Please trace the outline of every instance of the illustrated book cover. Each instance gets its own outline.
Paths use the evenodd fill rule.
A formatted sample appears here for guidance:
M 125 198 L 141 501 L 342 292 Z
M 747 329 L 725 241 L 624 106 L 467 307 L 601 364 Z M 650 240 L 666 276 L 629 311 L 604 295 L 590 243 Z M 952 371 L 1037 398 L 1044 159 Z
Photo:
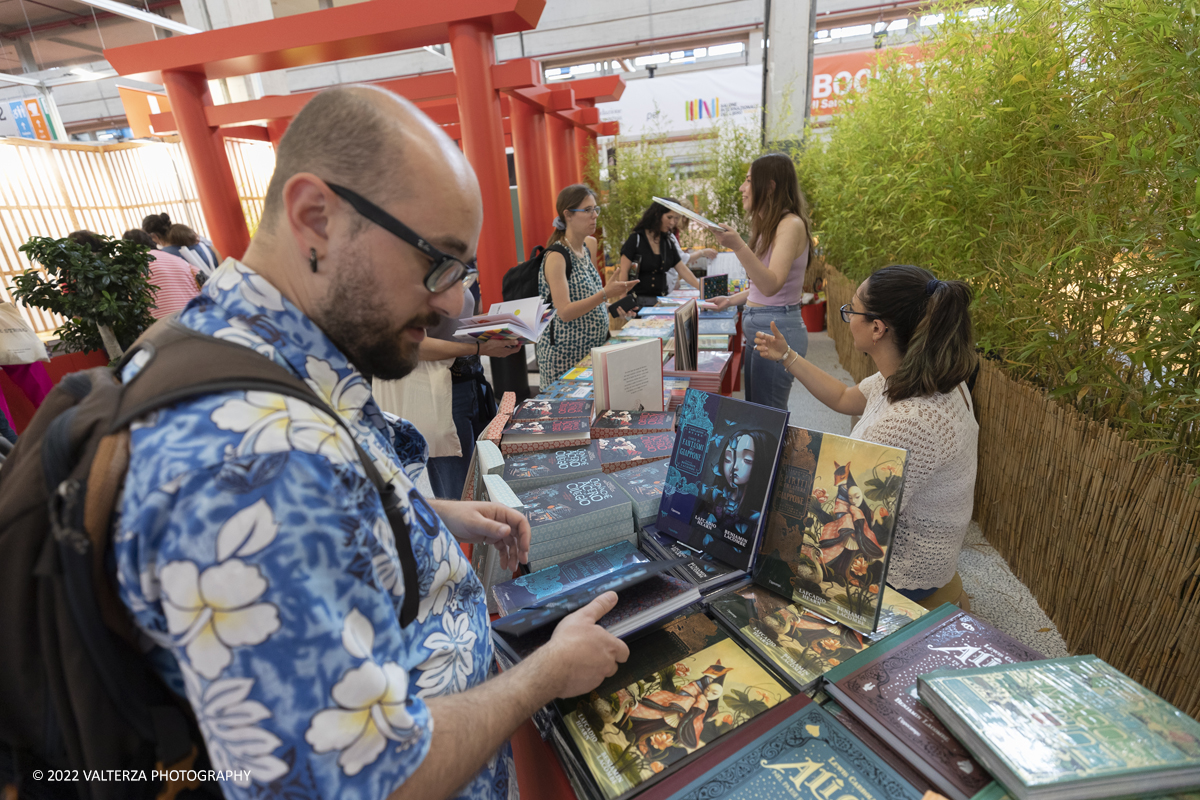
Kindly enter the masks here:
M 901 503 L 907 454 L 904 449 L 788 426 L 754 578 L 757 583 L 865 634 L 873 633 L 879 620 L 896 516 Z
M 656 522 L 668 465 L 665 460 L 659 460 L 624 470 L 612 474 L 612 481 L 629 496 L 633 504 L 633 512 L 640 528 Z
M 539 397 L 524 400 L 515 410 L 512 416 L 512 421 L 519 421 L 561 419 L 581 419 L 590 420 L 593 412 L 593 402 L 589 400 L 546 400 Z
M 602 473 L 599 450 L 594 441 L 582 447 L 563 448 L 511 454 L 504 462 L 501 476 L 514 491 L 519 493 L 565 480 L 585 477 Z
M 928 673 L 919 677 L 918 692 L 921 699 L 1018 800 L 1102 798 L 1162 792 L 1200 786 L 1200 723 L 1092 654 L 1083 656 Z
M 492 587 L 499 614 L 505 616 L 540 600 L 557 595 L 630 564 L 647 562 L 649 558 L 630 542 L 619 542 L 574 559 L 531 573 Z
M 904 627 L 862 653 L 826 673 L 826 692 L 925 776 L 938 791 L 952 800 L 968 800 L 992 781 L 988 773 L 917 698 L 917 676 L 941 669 L 958 669 L 1039 660 L 1043 655 L 948 603 Z
M 674 447 L 676 437 L 674 432 L 667 432 L 632 436 L 620 436 L 612 438 L 602 438 L 597 440 L 602 468 L 605 473 L 614 473 L 647 463 L 670 457 Z
M 790 692 L 733 640 L 727 637 L 642 675 L 630 676 L 628 684 L 604 693 L 596 692 L 561 704 L 565 726 L 605 798 L 616 798 L 666 770 L 787 698 Z
M 659 530 L 738 569 L 749 572 L 765 525 L 769 499 L 789 413 L 689 388 L 678 414 L 678 428 L 657 523 Z
M 729 294 L 728 287 L 728 275 L 724 274 L 712 275 L 700 279 L 701 287 L 701 299 L 706 301 L 718 297 L 723 297 Z
M 923 792 L 906 781 L 881 758 L 815 702 L 793 698 L 793 712 L 754 740 L 735 752 L 701 762 L 707 769 L 682 787 L 673 775 L 645 794 L 646 800 L 711 800 L 765 800 L 769 798 L 795 798 L 803 800 L 921 800 Z M 700 764 L 688 766 L 689 773 L 696 773 Z
M 755 584 L 745 586 L 731 589 L 707 600 L 710 611 L 737 633 L 741 641 L 756 652 L 790 681 L 795 691 L 809 691 L 821 676 L 869 647 L 874 640 L 849 627 L 814 613 Z M 899 612 L 889 612 L 877 633 L 885 635 L 899 629 L 924 613 L 924 609 L 918 606 L 919 612 L 910 609 L 907 599 L 890 589 L 885 589 L 886 599 L 898 598 L 904 601 Z
M 669 411 L 608 410 L 598 412 L 591 424 L 591 434 L 593 438 L 608 438 L 655 433 L 674 432 L 676 413 Z
M 564 419 L 529 420 L 521 421 L 513 420 L 504 428 L 500 441 L 501 452 L 506 456 L 514 453 L 575 446 L 586 446 L 590 438 L 590 420 L 585 418 L 568 418 Z

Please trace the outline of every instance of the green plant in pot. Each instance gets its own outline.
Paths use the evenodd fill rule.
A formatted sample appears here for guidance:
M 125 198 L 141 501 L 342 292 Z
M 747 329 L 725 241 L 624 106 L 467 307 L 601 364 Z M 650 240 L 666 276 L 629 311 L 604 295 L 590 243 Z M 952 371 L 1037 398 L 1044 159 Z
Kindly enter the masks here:
M 106 351 L 111 359 L 117 359 L 154 320 L 150 312 L 156 287 L 150 283 L 151 256 L 147 247 L 125 240 L 100 236 L 98 250 L 67 238 L 31 237 L 20 249 L 38 269 L 30 269 L 13 278 L 13 297 L 24 304 L 58 314 L 66 320 L 56 331 L 63 352 Z

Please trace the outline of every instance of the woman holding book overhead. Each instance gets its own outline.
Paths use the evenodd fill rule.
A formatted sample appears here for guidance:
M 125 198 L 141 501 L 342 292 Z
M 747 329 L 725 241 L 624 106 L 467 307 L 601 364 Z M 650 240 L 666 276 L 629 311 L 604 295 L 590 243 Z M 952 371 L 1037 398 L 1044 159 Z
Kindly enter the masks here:
M 742 324 L 745 338 L 744 390 L 748 401 L 787 411 L 792 379 L 780 366 L 761 357 L 753 349 L 756 333 L 768 331 L 771 324 L 776 324 L 802 356 L 807 350 L 807 333 L 801 314 L 801 301 L 805 274 L 811 253 L 810 226 L 806 200 L 799 186 L 791 158 L 781 153 L 770 153 L 757 158 L 752 164 L 740 189 L 744 208 L 750 216 L 751 234 L 748 245 L 732 227 L 725 225 L 714 234 L 721 245 L 733 251 L 746 271 L 750 289 L 710 301 L 722 309 L 731 305 L 744 305 Z
M 620 250 L 621 257 L 617 274 L 618 279 L 622 281 L 628 280 L 631 271 L 636 264 L 637 282 L 634 294 L 638 296 L 660 297 L 666 295 L 673 288 L 668 280 L 668 274 L 673 268 L 680 277 L 694 288 L 699 288 L 699 281 L 689 268 L 674 233 L 680 222 L 680 215 L 658 203 L 651 203 Z
M 856 349 L 869 355 L 879 371 L 854 386 L 846 386 L 799 355 L 774 324 L 770 333 L 757 332 L 755 344 L 758 355 L 778 364 L 826 405 L 844 414 L 861 416 L 850 437 L 909 450 L 902 503 L 896 521 L 887 583 L 919 603 L 945 587 L 948 601 L 962 603 L 961 584 L 956 572 L 958 557 L 972 513 L 979 432 L 968 384 L 978 367 L 970 315 L 971 289 L 962 281 L 940 281 L 927 270 L 914 266 L 893 265 L 878 270 L 860 285 L 851 302 L 841 308 L 841 317 L 850 327 Z
M 553 233 L 547 245 L 538 280 L 539 292 L 544 302 L 554 307 L 556 314 L 539 339 L 535 349 L 538 364 L 540 388 L 545 390 L 594 348 L 603 345 L 609 333 L 607 304 L 626 295 L 637 281 L 613 280 L 604 286 L 594 263 L 597 245 L 593 235 L 600 210 L 595 192 L 585 184 L 575 184 L 562 190 L 557 199 Z

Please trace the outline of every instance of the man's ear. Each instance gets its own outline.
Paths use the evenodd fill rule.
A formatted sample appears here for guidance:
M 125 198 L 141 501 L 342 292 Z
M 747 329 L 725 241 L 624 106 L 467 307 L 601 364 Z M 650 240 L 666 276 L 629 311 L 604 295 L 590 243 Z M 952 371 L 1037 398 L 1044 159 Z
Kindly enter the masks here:
M 287 180 L 282 191 L 283 208 L 288 228 L 300 252 L 306 254 L 315 249 L 318 258 L 324 258 L 328 251 L 330 213 L 334 202 L 334 195 L 325 182 L 311 173 L 297 173 Z

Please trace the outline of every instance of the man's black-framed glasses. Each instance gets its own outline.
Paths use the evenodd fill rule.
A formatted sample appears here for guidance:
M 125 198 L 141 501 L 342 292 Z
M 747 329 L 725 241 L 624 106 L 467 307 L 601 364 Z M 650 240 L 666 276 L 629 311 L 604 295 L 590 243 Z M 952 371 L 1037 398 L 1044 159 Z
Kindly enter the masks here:
M 851 310 L 851 305 L 848 303 L 840 307 L 841 317 L 843 321 L 847 324 L 851 322 L 851 315 L 861 315 L 872 321 L 881 318 L 876 314 L 868 312 L 859 312 Z
M 424 279 L 424 285 L 432 294 L 443 292 L 462 280 L 469 273 L 476 270 L 475 261 L 467 262 L 438 250 L 398 219 L 350 189 L 326 181 L 330 189 L 349 203 L 360 215 L 391 233 L 406 243 L 417 249 L 431 260 L 431 267 Z

